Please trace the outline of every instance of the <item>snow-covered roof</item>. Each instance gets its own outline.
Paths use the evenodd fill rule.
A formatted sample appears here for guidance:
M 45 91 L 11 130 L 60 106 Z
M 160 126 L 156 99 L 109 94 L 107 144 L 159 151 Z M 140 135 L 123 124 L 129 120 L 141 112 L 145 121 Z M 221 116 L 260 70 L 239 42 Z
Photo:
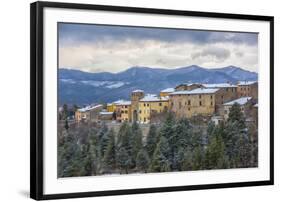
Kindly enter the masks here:
M 243 97 L 236 99 L 229 102 L 222 104 L 226 106 L 227 104 L 229 106 L 230 104 L 230 106 L 235 104 L 236 103 L 240 105 L 244 105 L 245 104 L 250 100 L 253 98 L 250 97 Z
M 165 89 L 160 91 L 163 93 L 171 93 L 175 91 L 175 89 L 173 88 L 167 88 Z
M 178 86 L 183 86 L 181 85 L 187 86 L 198 85 L 202 85 L 199 83 L 181 83 L 183 84 L 179 84 Z
M 187 91 L 189 90 L 177 91 L 176 92 L 169 94 L 172 95 L 185 95 L 200 94 L 212 94 L 218 91 L 220 89 L 216 88 L 198 88 L 193 90 Z
M 102 115 L 112 115 L 114 113 L 112 112 L 103 111 L 98 114 Z
M 113 103 L 116 105 L 131 105 L 131 101 L 123 100 L 119 100 Z
M 142 90 L 139 89 L 132 91 L 133 93 L 138 92 L 145 92 Z
M 167 96 L 161 97 L 156 96 L 158 95 L 152 94 L 148 94 L 143 97 L 145 98 L 140 99 L 140 102 L 151 102 L 168 101 L 169 98 Z
M 257 83 L 257 81 L 239 81 L 238 84 L 239 86 L 250 85 Z
M 233 87 L 237 87 L 237 85 L 235 85 L 228 83 L 217 83 L 215 84 L 201 84 L 206 88 L 220 88 Z
M 83 108 L 78 109 L 79 112 L 84 112 L 96 109 L 104 106 L 102 105 L 92 105 L 94 106 L 90 105 L 88 106 L 87 106 Z

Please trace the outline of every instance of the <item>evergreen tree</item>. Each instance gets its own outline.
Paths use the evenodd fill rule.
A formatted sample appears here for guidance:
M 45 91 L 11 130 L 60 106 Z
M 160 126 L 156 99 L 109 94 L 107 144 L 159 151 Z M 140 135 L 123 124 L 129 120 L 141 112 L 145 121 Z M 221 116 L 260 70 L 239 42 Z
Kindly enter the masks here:
M 205 168 L 208 169 L 216 169 L 227 168 L 228 166 L 227 158 L 226 157 L 225 152 L 225 148 L 223 140 L 220 133 L 216 133 L 218 134 L 213 135 L 207 147 L 205 157 Z
M 108 144 L 105 153 L 104 158 L 103 160 L 105 169 L 110 170 L 115 169 L 116 163 L 116 152 L 115 139 L 115 135 L 113 129 L 111 129 L 108 134 L 108 138 L 109 138 Z
M 204 158 L 203 149 L 199 146 L 197 146 L 194 151 L 193 153 L 192 160 L 192 170 L 201 170 L 204 166 Z
M 152 158 L 154 151 L 156 147 L 157 141 L 157 129 L 155 125 L 153 124 L 151 124 L 149 130 L 146 140 L 146 145 L 145 147 L 147 152 L 149 156 L 149 158 Z
M 66 120 L 68 116 L 68 106 L 69 105 L 65 104 L 63 106 L 62 116 L 63 120 Z
M 122 174 L 122 171 L 125 171 L 126 174 L 128 174 L 128 169 L 130 168 L 131 164 L 131 159 L 128 154 L 125 148 L 123 147 L 122 147 L 118 150 L 117 155 L 117 164 Z
M 142 133 L 141 128 L 140 128 L 138 123 L 137 122 L 133 122 L 132 127 L 132 157 L 133 166 L 135 166 L 137 156 L 143 145 L 142 142 Z
M 170 150 L 169 145 L 167 139 L 163 136 L 161 136 L 156 148 L 151 162 L 150 169 L 151 172 L 166 172 L 171 170 L 171 164 L 169 158 L 170 154 Z
M 188 148 L 187 147 L 184 153 L 184 156 L 181 167 L 181 170 L 186 171 L 192 170 L 193 166 L 192 159 L 193 154 L 191 150 Z
M 146 173 L 149 166 L 149 157 L 145 149 L 141 149 L 138 153 L 137 155 L 136 162 L 136 166 L 138 170 L 143 171 Z
M 225 129 L 225 141 L 226 153 L 229 159 L 230 165 L 230 167 L 246 167 L 248 164 L 250 157 L 251 153 L 249 149 L 250 148 L 249 143 L 249 139 L 248 130 L 246 127 L 245 122 L 245 118 L 242 112 L 241 111 L 240 107 L 236 102 L 231 108 L 230 110 L 229 117 L 226 124 Z
M 172 154 L 172 166 L 173 170 L 180 170 L 184 157 L 184 152 L 188 146 L 189 147 L 191 145 L 192 129 L 192 127 L 188 119 L 184 118 L 183 118 L 179 120 L 178 120 L 175 126 L 175 130 L 173 134 L 170 138 L 170 139 L 169 143 Z
M 103 123 L 101 128 L 99 132 L 99 142 L 101 157 L 103 158 L 105 152 L 108 144 L 109 139 L 108 134 L 108 126 L 107 128 L 106 124 Z
M 121 125 L 121 126 L 118 133 L 118 137 L 117 141 L 116 150 L 117 153 L 116 156 L 119 167 L 122 170 L 126 170 L 127 173 L 129 167 L 130 169 L 133 165 L 133 160 L 132 139 L 132 130 L 130 126 L 129 126 L 127 122 L 126 122 Z M 127 158 L 126 162 L 123 160 L 124 156 L 127 156 Z
M 66 118 L 65 121 L 64 127 L 67 131 L 69 128 L 68 120 Z

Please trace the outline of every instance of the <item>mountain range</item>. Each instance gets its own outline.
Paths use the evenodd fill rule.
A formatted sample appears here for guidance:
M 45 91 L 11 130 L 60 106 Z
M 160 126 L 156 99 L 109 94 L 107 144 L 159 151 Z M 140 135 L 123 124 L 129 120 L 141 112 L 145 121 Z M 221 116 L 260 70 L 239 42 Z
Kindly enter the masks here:
M 167 69 L 143 67 L 132 67 L 124 71 L 116 73 L 103 72 L 97 73 L 84 72 L 79 70 L 69 69 L 63 68 L 59 69 L 59 103 L 60 105 L 64 103 L 71 104 L 86 105 L 84 104 L 111 102 L 120 99 L 129 99 L 130 92 L 137 89 L 141 89 L 145 91 L 145 93 L 158 93 L 165 88 L 174 87 L 179 84 L 184 83 L 223 83 L 230 82 L 234 83 L 238 81 L 255 81 L 258 77 L 257 73 L 245 70 L 239 67 L 231 66 L 220 68 L 207 69 L 196 65 L 172 69 Z

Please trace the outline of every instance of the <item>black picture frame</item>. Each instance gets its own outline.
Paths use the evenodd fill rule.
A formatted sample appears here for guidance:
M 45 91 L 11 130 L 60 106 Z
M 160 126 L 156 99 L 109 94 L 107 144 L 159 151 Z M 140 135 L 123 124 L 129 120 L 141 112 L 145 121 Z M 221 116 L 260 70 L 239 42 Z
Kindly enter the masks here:
M 158 9 L 114 6 L 94 5 L 69 3 L 47 2 L 36 2 L 31 4 L 30 11 L 30 45 L 31 49 L 30 56 L 30 86 L 30 91 L 31 95 L 30 100 L 30 183 L 30 197 L 37 200 L 56 199 L 86 197 L 113 195 L 148 193 L 194 190 L 222 188 L 270 185 L 274 185 L 274 84 L 274 17 L 270 16 L 246 15 L 222 13 L 188 11 L 178 10 Z M 51 8 L 74 9 L 87 10 L 112 11 L 136 13 L 157 14 L 162 14 L 167 15 L 203 17 L 261 21 L 266 21 L 270 23 L 270 109 L 270 179 L 265 181 L 256 181 L 232 183 L 211 184 L 184 186 L 162 187 L 122 190 L 103 191 L 55 194 L 47 195 L 43 193 L 43 115 L 43 107 L 44 103 L 43 94 L 43 26 L 44 20 L 43 9 L 47 7 Z

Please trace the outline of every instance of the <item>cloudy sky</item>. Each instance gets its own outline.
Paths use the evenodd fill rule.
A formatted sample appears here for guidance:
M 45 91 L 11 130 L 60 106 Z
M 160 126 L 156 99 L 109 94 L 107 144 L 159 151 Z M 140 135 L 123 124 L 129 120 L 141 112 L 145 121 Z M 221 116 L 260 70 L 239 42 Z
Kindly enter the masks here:
M 144 66 L 154 68 L 174 68 L 192 65 L 197 65 L 208 68 L 217 68 L 232 65 L 237 66 L 252 71 L 258 72 L 258 34 L 249 33 L 220 32 L 191 30 L 150 28 L 115 26 L 73 24 L 59 23 L 59 68 L 68 68 L 77 69 L 90 72 L 100 72 L 104 71 L 111 72 L 119 72 L 127 69 L 133 66 Z

